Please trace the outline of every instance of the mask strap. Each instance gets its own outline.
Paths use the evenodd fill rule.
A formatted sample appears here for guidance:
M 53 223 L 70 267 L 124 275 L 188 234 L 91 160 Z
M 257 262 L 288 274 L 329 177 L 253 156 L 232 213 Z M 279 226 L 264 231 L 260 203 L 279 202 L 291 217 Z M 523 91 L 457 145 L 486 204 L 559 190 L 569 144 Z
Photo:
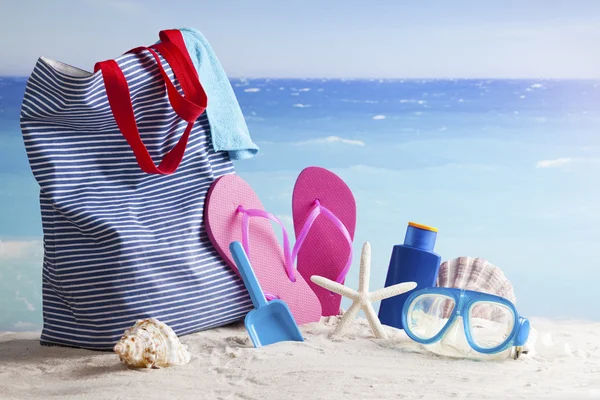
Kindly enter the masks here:
M 535 343 L 537 339 L 537 331 L 531 327 L 528 319 L 523 317 L 519 317 L 517 335 L 515 339 L 515 346 L 513 352 L 513 358 L 516 359 L 522 354 L 526 354 L 530 351 L 534 349 Z

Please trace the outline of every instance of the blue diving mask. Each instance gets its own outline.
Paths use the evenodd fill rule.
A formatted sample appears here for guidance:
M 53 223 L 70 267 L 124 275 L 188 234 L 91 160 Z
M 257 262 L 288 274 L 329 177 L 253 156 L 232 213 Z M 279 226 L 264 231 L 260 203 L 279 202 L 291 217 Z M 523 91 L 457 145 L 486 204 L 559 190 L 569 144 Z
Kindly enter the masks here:
M 413 291 L 406 300 L 402 312 L 402 321 L 406 334 L 415 341 L 424 345 L 429 350 L 441 355 L 457 357 L 469 357 L 489 359 L 516 358 L 528 350 L 526 344 L 530 331 L 529 320 L 520 316 L 513 303 L 504 298 L 490 294 L 456 288 L 432 287 Z

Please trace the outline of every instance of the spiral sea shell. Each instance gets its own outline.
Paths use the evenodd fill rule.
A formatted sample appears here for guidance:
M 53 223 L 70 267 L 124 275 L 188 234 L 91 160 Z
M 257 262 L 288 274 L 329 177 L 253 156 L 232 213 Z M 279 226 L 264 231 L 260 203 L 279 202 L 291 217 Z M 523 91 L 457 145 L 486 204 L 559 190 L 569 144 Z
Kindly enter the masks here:
M 134 326 L 127 330 L 121 338 L 116 344 L 113 349 L 123 363 L 129 367 L 134 368 L 159 368 L 187 364 L 191 358 L 186 346 L 181 343 L 175 333 L 170 327 L 154 318 L 150 318 L 137 321 Z

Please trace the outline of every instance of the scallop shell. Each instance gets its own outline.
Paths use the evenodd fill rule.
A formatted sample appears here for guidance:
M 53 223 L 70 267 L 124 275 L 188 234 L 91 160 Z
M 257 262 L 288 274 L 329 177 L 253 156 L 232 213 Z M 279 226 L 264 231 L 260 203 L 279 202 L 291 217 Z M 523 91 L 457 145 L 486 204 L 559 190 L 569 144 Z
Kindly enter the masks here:
M 113 349 L 123 363 L 129 367 L 134 368 L 157 368 L 181 365 L 187 364 L 191 358 L 186 346 L 181 343 L 175 333 L 170 327 L 154 318 L 150 318 L 137 321 L 134 326 L 124 332 L 124 334 L 116 344 Z
M 437 281 L 437 286 L 443 287 L 458 288 L 482 292 L 499 296 L 504 298 L 516 305 L 516 298 L 512 284 L 506 277 L 501 269 L 483 258 L 467 257 L 460 257 L 452 260 L 446 261 L 440 265 Z M 479 305 L 475 311 L 477 316 L 490 318 L 494 321 L 504 317 L 498 314 L 498 309 L 494 307 L 487 307 Z M 490 310 L 494 310 L 494 315 L 489 315 Z

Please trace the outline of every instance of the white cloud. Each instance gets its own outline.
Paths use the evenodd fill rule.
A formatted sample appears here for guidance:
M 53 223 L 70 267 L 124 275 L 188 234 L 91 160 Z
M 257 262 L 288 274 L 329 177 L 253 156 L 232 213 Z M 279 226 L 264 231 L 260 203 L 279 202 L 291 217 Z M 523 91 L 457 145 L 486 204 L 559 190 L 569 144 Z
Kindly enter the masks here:
M 570 164 L 572 160 L 571 158 L 557 158 L 559 159 L 547 160 L 542 160 L 537 162 L 536 167 L 537 168 L 546 168 L 557 167 L 565 165 Z
M 305 108 L 312 107 L 308 104 L 296 103 L 298 104 L 294 104 L 293 107 L 300 108 Z
M 412 168 L 392 169 L 366 165 L 362 164 L 357 164 L 348 168 L 353 174 L 371 174 L 375 175 L 394 174 L 403 174 L 410 170 L 443 170 L 448 171 L 449 169 L 460 170 L 486 171 L 488 172 L 493 171 L 497 171 L 500 167 L 496 165 L 457 163 L 448 163 L 436 165 L 424 166 L 416 168 Z
M 26 297 L 23 296 L 22 298 L 20 295 L 20 291 L 16 291 L 16 294 L 15 299 L 24 303 L 28 310 L 32 312 L 36 310 L 34 306 L 29 301 Z
M 294 224 L 292 215 L 283 214 L 279 214 L 275 216 L 281 221 L 285 228 L 287 232 L 291 247 L 292 245 L 293 247 L 295 238 L 294 231 Z M 281 235 L 282 233 L 281 229 L 278 226 L 275 230 L 279 240 L 283 240 Z
M 7 259 L 22 258 L 26 256 L 31 256 L 36 254 L 42 250 L 42 244 L 41 240 L 19 241 L 4 241 L 0 240 L 0 259 Z
M 17 330 L 20 331 L 35 331 L 39 330 L 38 324 L 33 323 L 29 322 L 17 321 L 18 322 L 12 324 L 12 328 Z
M 389 169 L 387 168 L 375 167 L 362 164 L 358 164 L 350 167 L 349 166 L 349 170 L 352 172 L 369 173 L 375 174 L 388 173 L 394 173 L 401 172 L 398 170 Z
M 292 190 L 292 189 L 288 190 L 283 190 L 266 196 L 266 198 L 270 200 L 283 201 L 290 201 Z M 257 175 L 264 176 L 268 176 L 270 180 L 271 179 L 277 179 L 277 178 L 268 173 L 256 173 Z M 294 179 L 293 177 L 292 179 L 289 179 L 292 183 L 293 186 Z M 277 216 L 278 218 L 281 216 Z
M 123 12 L 124 11 L 129 12 L 138 11 L 142 9 L 142 3 L 137 1 L 125 0 L 85 0 L 85 2 L 91 5 L 104 7 L 114 9 L 114 10 Z
M 293 221 L 293 217 L 289 215 L 276 215 L 280 220 L 286 227 L 286 229 L 292 228 L 291 229 L 293 230 L 294 225 Z
M 342 138 L 337 136 L 327 136 L 329 137 L 312 139 L 306 141 L 298 142 L 294 143 L 297 145 L 325 144 L 328 143 L 339 143 L 351 145 L 362 146 L 366 146 L 365 142 L 359 140 L 347 139 Z
M 251 93 L 255 92 L 259 92 L 260 90 L 260 88 L 248 88 L 243 91 L 245 92 L 251 92 Z
M 384 115 L 376 115 L 371 118 L 374 120 L 381 120 L 386 119 L 386 116 Z

